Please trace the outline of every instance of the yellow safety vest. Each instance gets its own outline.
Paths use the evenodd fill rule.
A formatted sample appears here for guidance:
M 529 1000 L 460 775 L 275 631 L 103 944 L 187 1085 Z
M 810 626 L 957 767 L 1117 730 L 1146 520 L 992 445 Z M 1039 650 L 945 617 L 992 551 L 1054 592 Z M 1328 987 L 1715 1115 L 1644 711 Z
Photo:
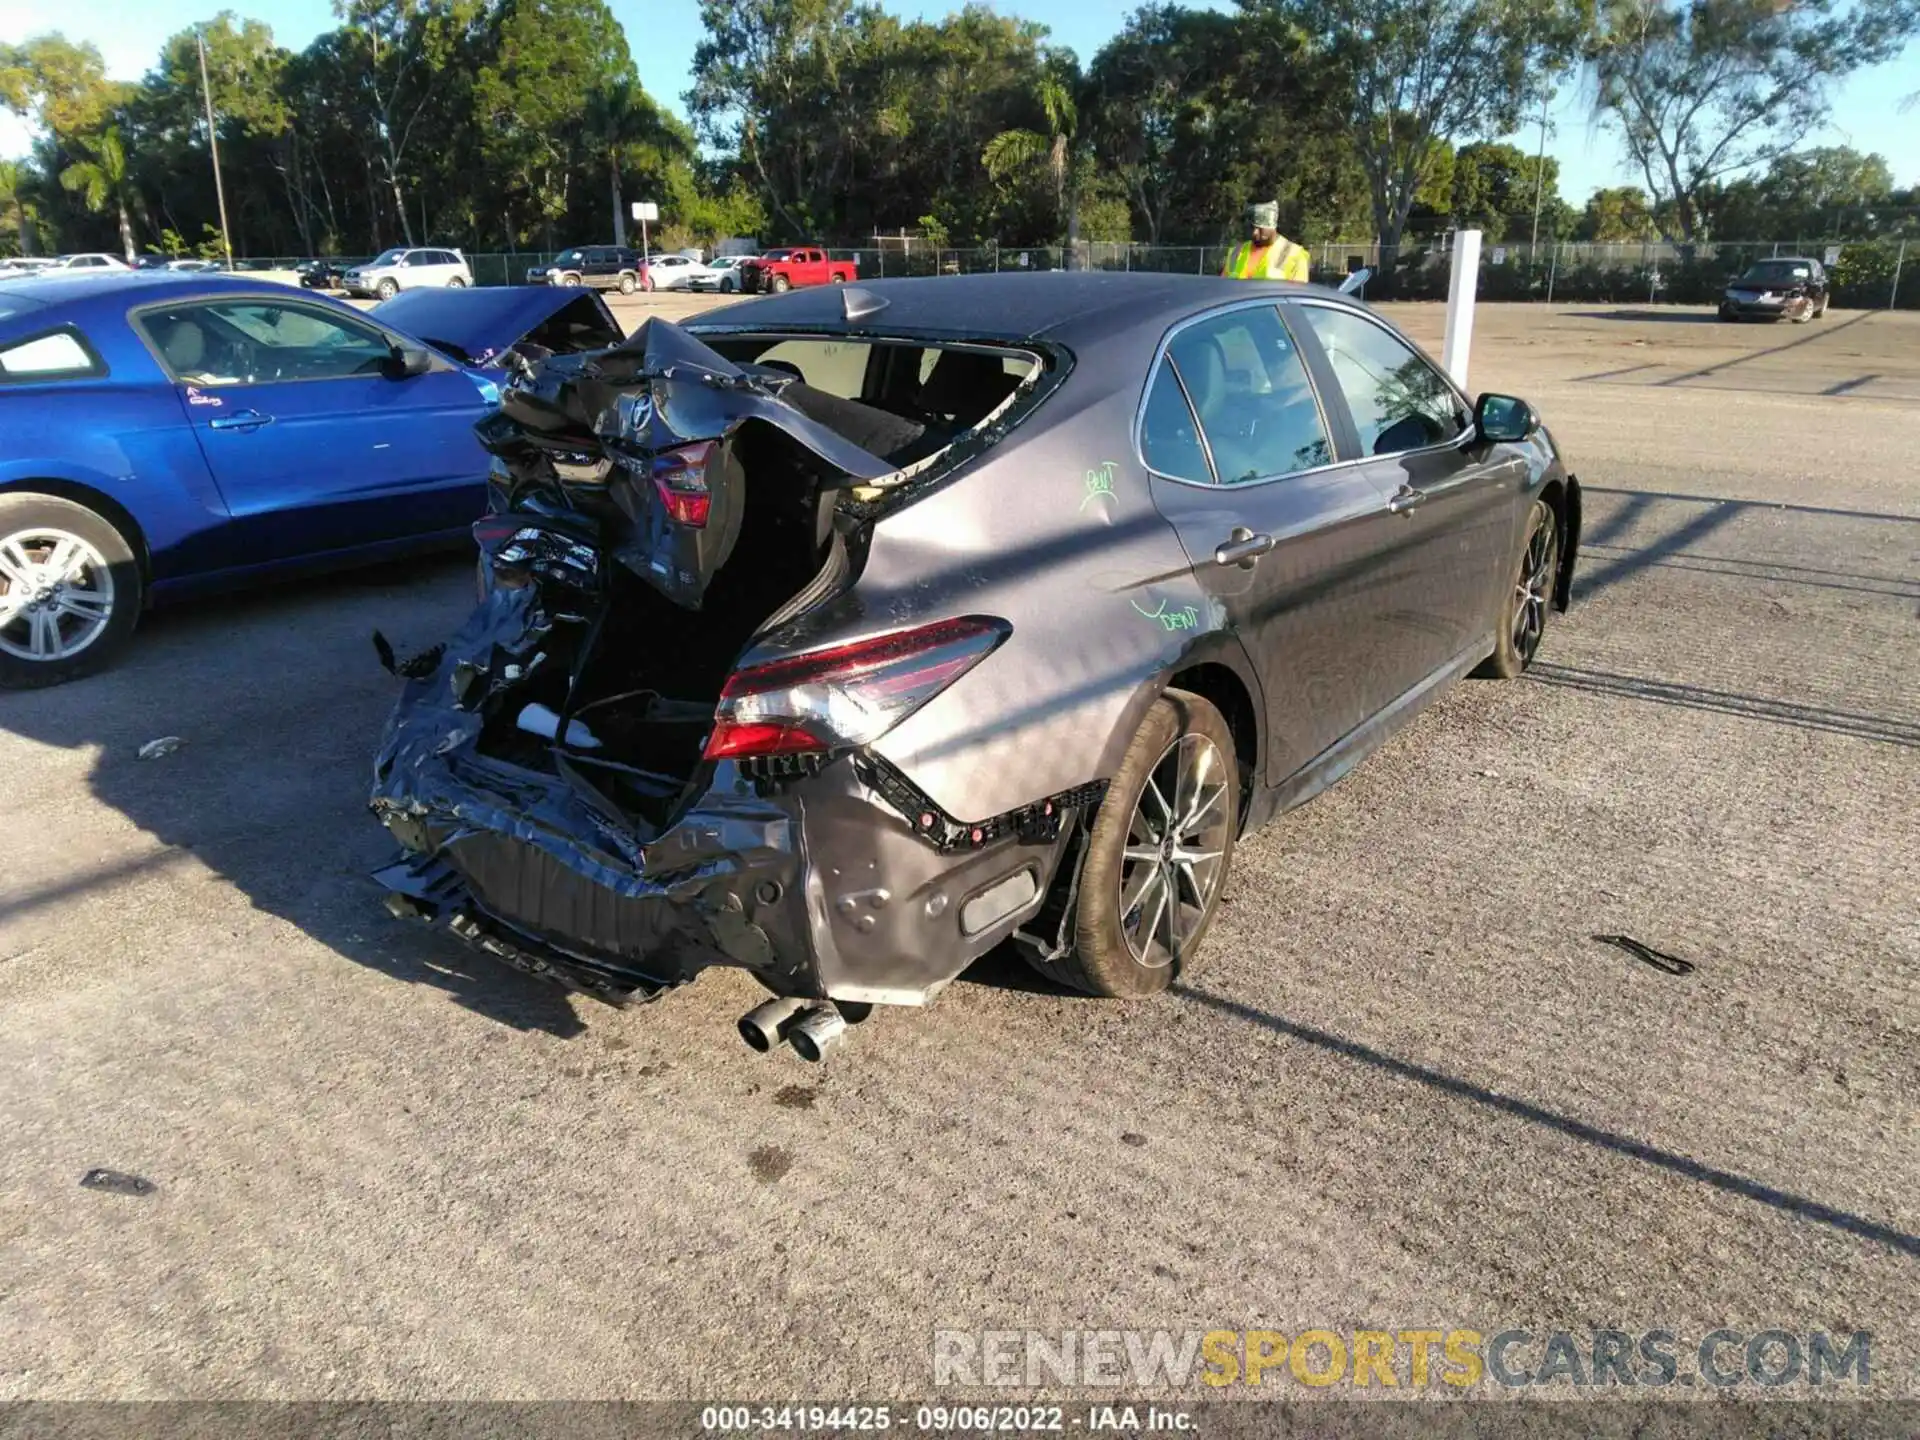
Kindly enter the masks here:
M 1255 261 L 1255 247 L 1249 242 L 1242 242 L 1231 252 L 1221 273 L 1224 278 L 1281 280 L 1305 282 L 1309 279 L 1309 254 L 1306 249 L 1278 235 L 1260 258 L 1264 264 Z

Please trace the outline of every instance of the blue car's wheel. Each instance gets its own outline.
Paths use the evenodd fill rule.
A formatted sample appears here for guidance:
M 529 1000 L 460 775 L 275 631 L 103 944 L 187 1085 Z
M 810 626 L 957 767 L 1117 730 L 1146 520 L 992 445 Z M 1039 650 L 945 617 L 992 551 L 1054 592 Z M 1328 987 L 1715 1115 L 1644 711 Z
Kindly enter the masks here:
M 109 522 L 82 506 L 54 496 L 15 493 L 0 497 L 0 688 L 25 689 L 60 683 L 102 668 L 131 634 L 139 615 L 142 587 L 138 565 L 124 537 Z

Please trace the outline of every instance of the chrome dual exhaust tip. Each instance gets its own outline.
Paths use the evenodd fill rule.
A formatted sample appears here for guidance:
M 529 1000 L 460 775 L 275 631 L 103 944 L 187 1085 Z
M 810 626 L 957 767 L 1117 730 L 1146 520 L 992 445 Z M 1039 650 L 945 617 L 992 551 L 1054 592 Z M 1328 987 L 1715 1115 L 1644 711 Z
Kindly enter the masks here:
M 821 1003 L 795 997 L 777 997 L 764 1002 L 742 1016 L 738 1023 L 739 1033 L 750 1047 L 761 1053 L 769 1052 L 780 1043 L 788 1043 L 801 1058 L 811 1063 L 819 1063 L 841 1040 L 849 1026 L 848 1018 L 832 1003 Z
M 829 1004 L 809 1010 L 792 1029 L 787 1038 L 791 1046 L 802 1059 L 812 1063 L 819 1063 L 829 1051 L 837 1046 L 848 1030 L 848 1020 L 838 1009 Z
M 806 1000 L 795 997 L 776 997 L 765 1002 L 746 1013 L 738 1022 L 739 1033 L 749 1046 L 758 1052 L 765 1053 L 784 1041 L 808 1004 Z

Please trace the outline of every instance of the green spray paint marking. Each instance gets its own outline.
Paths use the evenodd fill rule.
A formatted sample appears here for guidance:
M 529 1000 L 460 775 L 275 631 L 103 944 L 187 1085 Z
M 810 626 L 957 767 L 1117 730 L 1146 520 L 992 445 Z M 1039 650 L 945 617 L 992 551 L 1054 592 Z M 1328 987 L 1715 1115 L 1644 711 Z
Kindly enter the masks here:
M 1114 499 L 1114 477 L 1117 466 L 1115 462 L 1108 461 L 1086 471 L 1085 478 L 1086 493 L 1079 507 L 1082 511 L 1096 499 L 1103 497 Z

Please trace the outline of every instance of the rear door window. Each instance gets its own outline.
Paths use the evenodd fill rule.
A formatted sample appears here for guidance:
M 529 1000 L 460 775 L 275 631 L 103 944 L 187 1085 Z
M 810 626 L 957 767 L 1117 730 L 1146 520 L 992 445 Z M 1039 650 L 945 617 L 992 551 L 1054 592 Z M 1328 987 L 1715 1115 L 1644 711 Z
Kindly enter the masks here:
M 1333 456 L 1322 414 L 1303 361 L 1275 307 L 1261 306 L 1233 310 L 1185 327 L 1172 338 L 1167 352 L 1189 399 L 1219 484 L 1234 484 L 1284 476 L 1331 463 Z M 1167 415 L 1174 414 L 1169 403 L 1162 401 Z
M 1161 474 L 1199 484 L 1213 484 L 1214 477 L 1192 411 L 1170 361 L 1161 360 L 1148 395 L 1142 430 L 1142 454 L 1149 468 Z

